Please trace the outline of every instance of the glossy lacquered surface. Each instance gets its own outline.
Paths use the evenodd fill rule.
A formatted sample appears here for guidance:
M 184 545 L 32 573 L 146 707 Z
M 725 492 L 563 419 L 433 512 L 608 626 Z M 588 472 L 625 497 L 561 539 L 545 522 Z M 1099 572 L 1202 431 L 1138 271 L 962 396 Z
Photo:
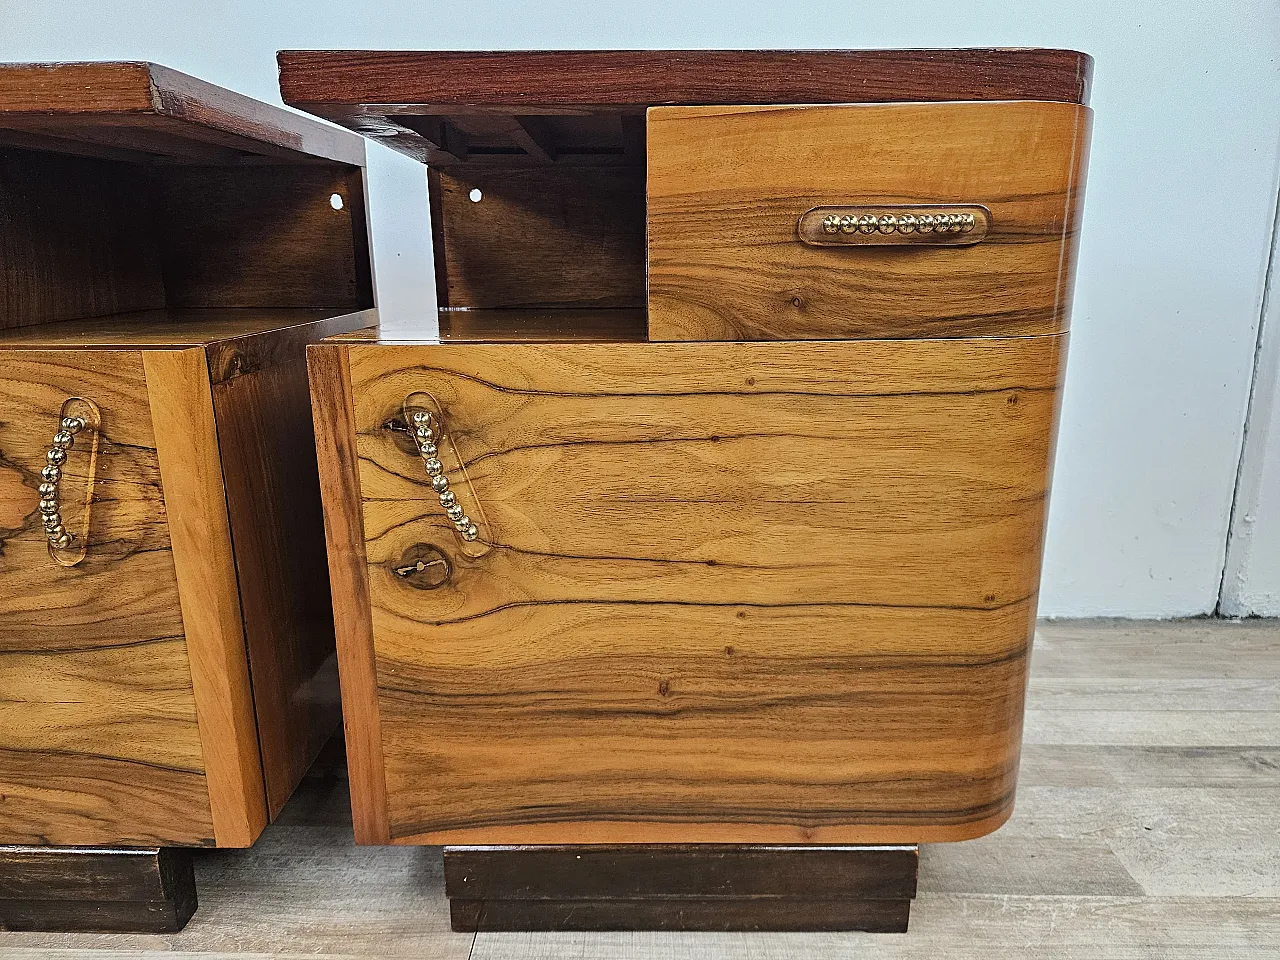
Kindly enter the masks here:
M 647 242 L 649 331 L 652 340 L 915 338 L 963 336 L 1028 336 L 1068 330 L 1091 113 L 1086 106 L 1049 102 L 969 103 L 778 107 L 672 107 L 648 112 Z M 812 207 L 859 205 L 976 205 L 986 212 L 981 233 L 875 233 L 887 246 L 813 246 L 800 238 L 800 221 Z
M 0 444 L 6 466 L 0 473 L 6 507 L 0 573 L 0 682 L 6 692 L 0 707 L 0 842 L 23 844 L 158 843 L 211 844 L 214 838 L 206 765 L 197 719 L 189 650 L 186 643 L 147 380 L 140 351 L 26 351 L 0 351 L 0 405 L 5 412 Z M 90 395 L 106 413 L 99 442 L 96 500 L 86 560 L 69 570 L 51 562 L 38 518 L 36 488 L 51 425 L 67 395 Z M 64 500 L 83 500 L 86 460 L 73 446 L 62 483 Z
M 1070 50 L 973 48 L 920 50 L 472 51 L 283 51 L 278 55 L 281 92 L 285 102 L 362 132 L 419 159 L 448 164 L 478 160 L 498 146 L 541 164 L 578 152 L 589 124 L 564 122 L 569 116 L 613 116 L 613 124 L 595 125 L 594 137 L 613 126 L 610 142 L 623 151 L 626 135 L 616 119 L 658 105 L 840 103 L 988 100 L 1047 100 L 1087 104 L 1093 59 Z
M 248 846 L 282 806 L 338 720 L 337 682 L 304 360 L 304 344 L 362 324 L 353 314 L 373 303 L 363 200 L 363 143 L 352 135 L 148 63 L 0 64 L 0 484 L 5 515 L 0 529 L 0 843 L 33 846 Z M 50 440 L 68 403 L 96 413 L 75 439 Z M 78 539 L 55 559 L 46 550 L 47 536 L 60 543 L 58 516 Z M 41 471 L 64 455 L 64 476 L 51 480 Z
M 1010 810 L 1064 337 L 1020 339 L 843 343 L 322 345 L 313 349 L 313 385 L 349 369 L 343 441 L 320 451 L 326 482 L 330 531 L 364 539 L 343 548 L 337 595 L 343 653 L 360 664 L 343 678 L 349 744 L 357 767 L 355 800 L 364 838 L 413 842 L 912 842 L 977 836 L 1001 822 Z M 453 531 L 396 416 L 413 391 L 429 391 L 445 413 L 441 460 L 464 465 L 468 486 L 454 486 L 467 513 L 484 516 L 479 554 Z M 440 576 L 402 572 L 410 555 L 443 559 Z
M 0 677 L 7 691 L 0 728 L 0 843 L 248 845 L 281 806 L 337 723 L 337 682 L 317 487 L 308 488 L 305 465 L 314 455 L 302 354 L 304 342 L 360 325 L 361 316 L 321 320 L 312 312 L 212 312 L 122 318 L 118 329 L 99 321 L 24 327 L 0 338 L 0 405 L 8 412 L 0 437 L 7 467 L 0 475 L 9 509 L 0 564 Z M 48 432 L 67 396 L 93 397 L 102 414 L 89 538 L 82 563 L 58 567 L 48 556 L 36 506 Z M 61 495 L 68 506 L 84 500 L 88 458 L 73 445 L 64 470 Z
M 483 845 L 911 843 L 972 838 L 996 829 L 1011 812 L 1070 305 L 1089 126 L 1085 56 L 1058 51 L 282 53 L 284 97 L 428 161 L 441 339 L 417 342 L 390 327 L 322 343 L 309 351 L 337 618 L 356 836 L 362 842 Z M 817 244 L 804 219 L 813 209 L 874 211 L 884 243 Z M 972 237 L 939 242 L 933 210 L 972 214 Z M 503 901 L 510 926 L 539 922 Z

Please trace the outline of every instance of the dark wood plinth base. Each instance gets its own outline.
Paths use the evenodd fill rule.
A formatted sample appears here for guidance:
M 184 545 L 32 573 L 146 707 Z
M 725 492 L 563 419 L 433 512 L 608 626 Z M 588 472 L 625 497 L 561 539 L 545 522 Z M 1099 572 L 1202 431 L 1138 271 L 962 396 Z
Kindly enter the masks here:
M 450 899 L 452 926 L 458 932 L 535 931 L 838 931 L 905 932 L 916 887 L 918 848 L 914 846 L 796 846 L 703 844 L 687 845 L 451 846 L 444 849 L 446 892 Z
M 182 929 L 198 906 L 190 851 L 181 849 L 109 849 L 0 846 L 0 930 L 60 932 L 175 932 Z

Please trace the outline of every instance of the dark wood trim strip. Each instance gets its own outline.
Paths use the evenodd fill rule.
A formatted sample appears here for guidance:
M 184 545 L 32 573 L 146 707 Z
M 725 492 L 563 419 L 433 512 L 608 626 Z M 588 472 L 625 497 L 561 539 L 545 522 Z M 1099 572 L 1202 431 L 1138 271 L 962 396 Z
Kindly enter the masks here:
M 499 900 L 490 901 L 450 900 L 451 929 L 460 933 L 497 932 L 606 932 L 610 931 L 715 932 L 834 932 L 907 933 L 912 900 L 800 900 L 788 898 L 648 900 L 585 900 L 561 901 Z
M 426 113 L 411 107 L 490 106 L 519 114 L 521 106 L 558 107 L 741 103 L 855 103 L 859 102 L 1029 99 L 1087 103 L 1092 67 L 1090 56 L 1072 50 L 973 48 L 894 50 L 526 51 L 283 51 L 277 54 L 284 102 L 307 109 L 324 105 L 369 105 L 373 114 Z M 376 105 L 396 105 L 380 111 Z

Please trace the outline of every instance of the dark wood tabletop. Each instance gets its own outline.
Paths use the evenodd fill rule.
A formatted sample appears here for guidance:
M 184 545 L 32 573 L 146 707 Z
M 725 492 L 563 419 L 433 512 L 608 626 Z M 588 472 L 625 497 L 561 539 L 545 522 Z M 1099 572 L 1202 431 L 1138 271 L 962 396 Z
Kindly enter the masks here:
M 1092 60 L 1085 54 L 1062 49 L 940 49 L 936 50 L 707 51 L 543 51 L 477 52 L 449 51 L 282 51 L 278 56 L 282 95 L 287 103 L 306 107 L 314 104 L 556 106 L 752 103 L 864 102 L 902 100 L 1048 99 L 1082 103 L 1087 99 Z
M 421 160 L 443 165 L 464 161 L 472 144 L 491 152 L 505 144 L 547 162 L 566 133 L 582 138 L 592 117 L 637 115 L 653 105 L 817 103 L 1031 99 L 1086 103 L 1093 59 L 1078 51 L 1042 49 L 937 49 L 933 50 L 577 51 L 283 51 L 278 54 L 282 98 L 289 104 L 351 128 Z M 579 118 L 577 129 L 564 130 L 564 117 Z
M 357 166 L 364 164 L 364 144 L 359 138 L 280 107 L 266 104 L 159 65 L 142 62 L 92 62 L 84 63 L 0 63 L 0 145 L 141 162 L 238 163 L 334 161 Z

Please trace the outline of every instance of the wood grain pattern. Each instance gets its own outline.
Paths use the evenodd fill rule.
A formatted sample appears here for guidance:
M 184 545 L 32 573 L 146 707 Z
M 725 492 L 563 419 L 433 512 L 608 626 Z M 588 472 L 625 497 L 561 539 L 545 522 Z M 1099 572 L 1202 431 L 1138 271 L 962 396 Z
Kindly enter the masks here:
M 599 104 L 856 102 L 913 100 L 1056 99 L 1084 103 L 1092 58 L 1075 50 L 956 48 L 879 50 L 437 51 L 281 51 L 278 55 L 282 96 L 286 103 L 495 104 L 586 106 Z
M 138 201 L 146 193 L 146 174 L 126 164 L 24 151 L 0 150 L 0 262 L 5 264 L 4 282 L 0 284 L 0 328 L 157 307 L 164 304 L 164 291 L 149 206 Z
M 304 344 L 363 323 L 358 315 L 306 323 L 217 342 L 208 351 L 219 445 L 242 607 L 269 815 L 275 818 L 341 719 L 331 600 Z
M 169 166 L 155 169 L 151 176 L 167 304 L 171 307 L 238 307 L 360 309 L 374 304 L 368 257 L 357 257 L 357 234 L 363 234 L 365 222 L 353 223 L 353 208 L 363 213 L 361 172 L 335 165 L 250 167 Z M 342 209 L 336 211 L 331 204 L 333 194 L 343 199 Z
M 191 852 L 178 849 L 113 849 L 0 846 L 0 930 L 100 932 L 177 932 L 190 918 L 197 906 Z
M 915 846 L 828 846 L 631 844 L 627 845 L 493 846 L 449 846 L 444 849 L 445 894 L 451 898 L 474 900 L 517 899 L 568 901 L 576 900 L 668 898 L 755 898 L 784 896 L 804 900 L 859 898 L 910 899 L 916 896 L 919 852 Z
M 237 571 L 269 817 L 274 819 L 340 721 L 340 698 L 322 517 L 304 357 L 296 361 L 230 379 L 214 386 L 213 399 Z
M 332 309 L 276 309 L 256 308 L 155 309 L 68 321 L 53 322 L 0 331 L 0 348 L 27 347 L 46 349 L 58 347 L 97 348 L 179 347 L 208 346 L 212 377 L 216 383 L 247 370 L 257 370 L 301 353 L 309 336 L 336 334 L 350 325 L 368 321 L 377 315 L 357 313 L 358 321 L 335 317 Z
M 369 325 L 327 338 L 330 343 L 371 342 L 413 344 L 453 341 L 474 342 L 520 342 L 524 341 L 565 342 L 599 341 L 604 342 L 647 342 L 647 311 L 643 309 L 610 308 L 606 309 L 567 308 L 563 309 L 444 309 L 438 310 L 438 336 L 426 330 L 379 326 L 376 310 L 358 314 Z M 5 338 L 0 331 L 0 343 Z
M 147 63 L 0 65 L 0 329 L 0 371 L 12 381 L 0 394 L 0 441 L 21 422 L 22 451 L 0 445 L 0 509 L 23 568 L 47 567 L 35 509 L 36 476 L 63 398 L 88 390 L 111 418 L 137 413 L 125 427 L 139 434 L 129 445 L 110 437 L 109 460 L 124 472 L 100 481 L 89 562 L 57 580 L 0 564 L 0 579 L 15 590 L 0 606 L 0 645 L 0 750 L 0 838 L 32 843 L 249 844 L 283 803 L 336 722 L 336 673 L 316 484 L 305 371 L 305 343 L 352 326 L 340 316 L 373 305 L 363 190 L 363 142 L 349 134 Z M 257 727 L 250 667 L 257 673 L 263 728 Z
M 213 844 L 213 834 L 203 756 L 143 364 L 139 352 L 6 350 L 0 360 L 0 596 L 0 842 L 25 844 Z M 50 561 L 36 510 L 38 473 L 63 401 L 74 394 L 94 399 L 104 413 L 88 555 L 80 566 L 63 569 Z M 83 498 L 84 468 L 73 450 L 62 486 L 66 501 Z
M 355 839 L 360 843 L 386 843 L 389 839 L 387 789 L 380 723 L 360 487 L 348 348 L 331 344 L 316 344 L 307 351 L 330 580 L 334 602 L 334 617 Z
M 0 328 L 163 308 L 235 306 L 359 309 L 373 306 L 362 171 L 364 148 L 360 138 L 154 65 L 134 63 L 99 64 L 0 64 L 0 260 L 6 267 L 0 290 Z
M 149 171 L 124 163 L 67 157 L 47 152 L 0 151 L 0 254 L 7 269 L 0 290 L 0 329 L 109 316 L 160 309 L 236 307 L 277 308 L 322 308 L 331 314 L 373 306 L 372 282 L 365 233 L 361 170 L 338 166 L 211 167 L 207 166 L 157 167 Z M 342 197 L 342 210 L 332 209 L 332 196 Z
M 1082 205 L 1090 110 L 1064 103 L 1023 102 L 781 107 L 654 108 L 648 120 L 648 238 L 650 338 L 656 340 L 1017 336 L 1061 332 L 1069 327 L 1078 216 Z M 798 241 L 795 227 L 801 214 L 817 205 L 980 203 L 990 208 L 993 224 L 984 242 L 968 247 L 893 247 L 813 248 Z
M 442 306 L 471 308 L 572 306 L 644 308 L 645 302 L 645 201 L 643 169 L 636 167 L 541 167 L 537 168 L 464 166 L 430 173 L 438 182 L 439 211 L 434 242 L 442 246 L 444 287 L 437 293 Z M 484 195 L 478 203 L 469 199 L 474 188 Z
M 568 956 L 605 960 L 919 960 L 924 956 L 956 960 L 1199 960 L 1227 956 L 1234 960 L 1274 960 L 1280 932 L 1280 748 L 1228 746 L 1251 741 L 1245 722 L 1261 711 L 1280 721 L 1280 700 L 1249 700 L 1252 713 L 1221 711 L 1233 685 L 1249 678 L 1280 679 L 1280 624 L 1273 620 L 1233 621 L 1202 617 L 1187 621 L 1055 621 L 1038 625 L 1027 706 L 1087 715 L 1098 708 L 1096 689 L 1137 690 L 1139 710 L 1126 716 L 1139 717 L 1153 698 L 1177 698 L 1176 713 L 1186 723 L 1220 716 L 1222 740 L 1192 749 L 1165 735 L 1168 715 L 1153 719 L 1146 742 L 1122 747 L 1081 741 L 1060 745 L 1052 763 L 1030 744 L 1024 751 L 1017 807 L 1009 825 L 981 840 L 922 848 L 919 891 L 906 937 L 624 934 L 482 934 L 476 937 L 451 933 L 439 849 L 353 846 L 345 781 L 308 777 L 281 819 L 248 851 L 207 851 L 195 858 L 202 913 L 178 938 L 114 937 L 108 946 L 134 960 L 173 960 L 176 951 L 210 960 L 259 960 L 282 949 L 327 960 L 564 960 Z M 102 960 L 104 939 L 92 935 L 0 933 L 0 949 L 17 960 Z M 1042 680 L 1065 685 L 1046 702 Z
M 249 846 L 266 825 L 267 812 L 236 571 L 207 362 L 202 348 L 177 351 L 150 350 L 143 355 L 168 519 L 204 758 L 215 838 L 220 846 Z
M 110 153 L 122 148 L 131 153 L 179 160 L 208 159 L 210 145 L 234 161 L 247 157 L 288 162 L 312 162 L 318 158 L 359 166 L 364 162 L 363 143 L 356 137 L 159 65 L 141 62 L 0 64 L 0 130 L 16 129 L 46 136 L 46 147 L 59 141 L 100 146 Z
M 795 842 L 892 843 L 958 839 L 991 831 L 1011 810 L 1030 629 L 1034 613 L 1063 336 L 1004 340 L 815 343 L 349 346 L 390 835 L 401 842 Z M 493 549 L 477 560 L 464 555 L 401 432 L 385 428 L 413 390 L 429 390 L 443 408 L 453 451 L 465 462 Z M 393 571 L 420 544 L 447 558 L 451 576 L 436 589 L 420 589 Z
M 77 842 L 214 843 L 244 845 L 261 826 L 254 811 L 266 786 L 271 814 L 277 813 L 338 721 L 336 672 L 318 489 L 307 490 L 305 463 L 314 461 L 304 357 L 305 342 L 364 323 L 362 315 L 323 319 L 328 311 L 154 311 L 105 320 L 44 324 L 9 332 L 6 356 L 30 377 L 61 377 L 28 358 L 51 357 L 74 369 L 94 358 L 126 358 L 137 372 L 138 415 L 151 427 L 150 400 L 165 422 L 163 451 L 193 474 L 169 485 L 170 514 L 162 498 L 155 439 L 148 437 L 152 490 L 150 504 L 169 574 L 157 583 L 137 560 L 138 581 L 123 587 L 105 574 L 89 598 L 96 616 L 79 631 L 102 647 L 71 661 L 41 654 L 10 658 L 5 676 L 12 699 L 0 709 L 25 712 L 30 719 L 13 725 L 13 742 L 30 753 L 9 763 L 4 782 L 22 780 L 26 805 L 13 807 L 12 819 L 24 831 L 12 838 L 36 842 L 47 832 L 66 843 L 63 823 L 90 816 L 96 829 L 76 833 Z M 153 777 L 122 784 L 99 759 L 50 783 L 48 752 L 100 744 L 137 762 L 185 748 L 187 768 L 194 770 L 201 812 L 195 817 L 182 807 L 182 791 Z M 214 604 L 216 624 L 202 618 L 194 642 L 205 644 L 204 687 L 194 692 L 182 609 L 165 519 L 180 516 L 188 533 L 184 589 L 195 582 L 193 605 Z M 117 649 L 112 603 L 128 629 L 165 588 L 171 622 L 151 647 Z M 42 597 L 59 616 L 40 611 L 0 610 L 0 624 L 16 631 L 44 630 L 59 657 L 68 634 L 58 617 L 79 613 L 67 598 Z M 233 783 L 224 790 L 222 820 L 214 831 L 200 733 L 222 750 L 214 760 Z M 1 498 L 19 525 L 27 522 L 35 494 L 16 473 L 12 490 Z M 101 537 L 120 537 L 141 520 L 104 505 L 100 494 L 94 517 L 106 524 Z M 201 537 L 218 525 L 207 508 L 219 507 L 234 536 L 234 568 L 229 537 L 222 552 L 206 549 L 217 540 L 197 539 L 191 554 L 190 527 Z M 63 349 L 48 353 L 14 347 L 162 346 L 196 344 L 187 351 L 149 350 L 144 354 Z M 30 458 L 43 456 L 62 397 L 54 390 L 45 428 L 33 423 Z M 149 552 L 154 545 L 125 540 L 90 550 Z M 190 736 L 169 746 L 169 725 L 183 718 L 191 724 Z M 42 538 L 31 521 L 32 548 L 44 562 Z M 135 825 L 129 805 L 141 796 L 147 800 Z M 144 365 L 154 375 L 154 397 L 142 381 Z M 122 746 L 111 741 L 125 723 L 131 735 Z M 245 700 L 252 671 L 254 702 Z M 239 645 L 219 633 L 234 629 Z M 249 811 L 237 823 L 237 804 Z M 241 603 L 247 620 L 240 636 Z M 44 698 L 54 706 L 32 708 Z
M 842 103 L 1027 99 L 1087 103 L 1093 60 L 1077 51 L 1034 49 L 939 49 L 935 50 L 716 51 L 282 51 L 278 56 L 283 101 L 351 128 L 418 159 L 435 163 L 446 157 L 418 129 L 422 117 L 460 122 L 473 115 L 497 114 L 506 118 L 624 112 L 659 104 Z
M 441 341 L 479 341 L 502 342 L 538 341 L 570 341 L 643 342 L 647 340 L 647 311 L 643 309 L 612 308 L 608 309 L 579 308 L 546 310 L 498 309 L 447 309 L 439 311 L 439 336 Z M 373 339 L 379 339 L 381 335 L 375 330 L 371 332 Z

